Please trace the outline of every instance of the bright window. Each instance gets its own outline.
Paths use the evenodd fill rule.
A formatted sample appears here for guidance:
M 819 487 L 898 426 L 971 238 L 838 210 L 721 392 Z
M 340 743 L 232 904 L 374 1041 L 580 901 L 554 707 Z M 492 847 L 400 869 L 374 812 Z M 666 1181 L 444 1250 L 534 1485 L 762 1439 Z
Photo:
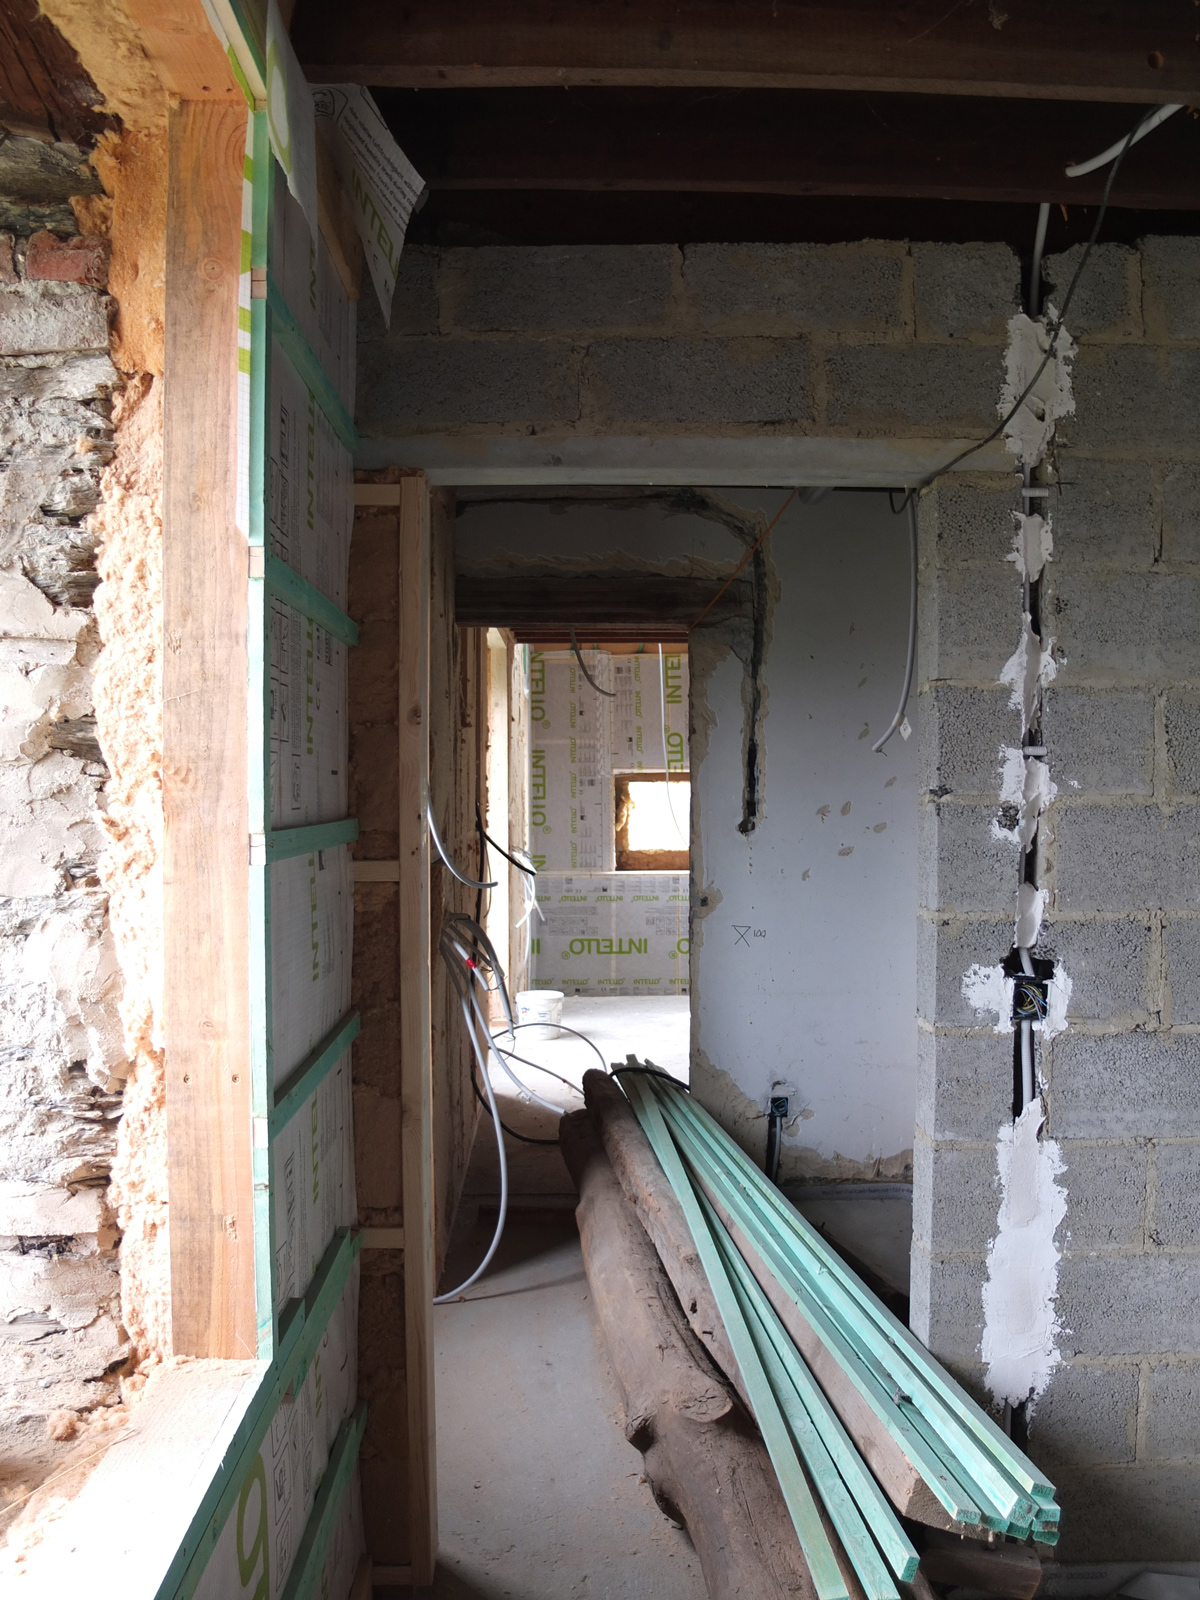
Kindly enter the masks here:
M 618 870 L 686 870 L 688 866 L 690 815 L 690 781 L 686 774 L 667 774 L 660 771 L 618 774 L 616 778 L 616 853 Z

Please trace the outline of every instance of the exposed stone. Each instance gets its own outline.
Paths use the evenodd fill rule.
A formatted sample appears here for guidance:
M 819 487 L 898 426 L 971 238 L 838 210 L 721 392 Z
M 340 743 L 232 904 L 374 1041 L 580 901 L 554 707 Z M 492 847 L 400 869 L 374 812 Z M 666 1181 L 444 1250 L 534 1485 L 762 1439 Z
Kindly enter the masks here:
M 36 281 L 83 284 L 96 289 L 107 287 L 110 247 L 106 239 L 75 236 L 63 240 L 47 230 L 33 234 L 26 247 L 24 270 L 27 280 Z

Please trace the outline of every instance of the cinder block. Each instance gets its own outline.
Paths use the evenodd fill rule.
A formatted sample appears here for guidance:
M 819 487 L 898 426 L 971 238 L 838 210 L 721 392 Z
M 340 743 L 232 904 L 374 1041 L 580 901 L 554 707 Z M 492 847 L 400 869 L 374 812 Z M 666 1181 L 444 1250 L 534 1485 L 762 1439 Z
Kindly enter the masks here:
M 1053 868 L 1055 902 L 1059 911 L 1136 911 L 1146 908 L 1200 910 L 1200 810 L 1186 806 L 1169 815 L 1155 806 L 1065 806 L 1055 810 L 1054 830 L 1057 846 Z
M 917 941 L 917 996 L 919 1017 L 942 1026 L 980 1028 L 997 1023 L 996 1013 L 977 1013 L 963 996 L 963 976 L 974 965 L 990 967 L 1001 964 L 1012 948 L 1014 928 L 1012 915 L 1000 920 L 969 921 L 940 917 L 919 919 Z
M 880 430 L 905 436 L 951 428 L 968 434 L 989 432 L 998 420 L 997 405 L 1004 376 L 1003 352 L 996 346 L 967 347 L 930 345 L 900 348 L 880 346 L 839 346 L 826 355 L 829 422 L 835 426 L 863 430 Z
M 110 252 L 109 242 L 102 238 L 77 235 L 63 239 L 50 232 L 42 231 L 32 235 L 27 243 L 24 266 L 26 278 L 33 281 L 76 283 L 99 289 L 107 288 Z
M 917 339 L 1000 342 L 1006 341 L 1008 320 L 1020 307 L 1020 262 L 1009 246 L 999 243 L 944 244 L 913 243 Z
M 945 913 L 985 912 L 998 917 L 1015 914 L 1019 869 L 1019 851 L 1008 835 L 996 837 L 992 827 L 996 814 L 993 808 L 930 802 L 920 806 L 918 825 L 919 899 L 926 910 Z
M 1050 1107 L 1053 1136 L 1060 1139 L 1200 1138 L 1200 1035 L 1139 1032 L 1100 1036 L 1084 1036 L 1069 1032 L 1053 1042 Z
M 971 1148 L 935 1145 L 921 1138 L 914 1143 L 913 1198 L 913 1243 L 927 1252 L 935 1264 L 951 1257 L 984 1258 L 997 1232 L 1000 1195 L 994 1145 Z
M 965 1374 L 978 1375 L 983 1321 L 982 1293 L 987 1277 L 986 1263 L 982 1258 L 972 1261 L 935 1261 L 923 1246 L 913 1242 L 910 1292 L 910 1326 L 926 1347 L 962 1381 Z
M 1084 459 L 1067 453 L 1056 491 L 1048 502 L 1053 538 L 1053 559 L 1056 566 L 1113 565 L 1126 569 L 1148 568 L 1156 558 L 1157 520 L 1150 467 L 1144 462 L 1112 462 Z
M 947 478 L 937 483 L 925 498 L 935 511 L 937 561 L 939 566 L 976 563 L 992 565 L 1004 562 L 1014 549 L 1016 529 L 1013 514 L 1021 509 L 1021 501 L 1012 479 L 992 484 L 964 483 Z
M 0 356 L 14 356 L 107 350 L 109 341 L 109 311 L 112 303 L 107 296 L 91 289 L 75 285 L 24 284 L 0 290 Z
M 1141 1564 L 1196 1560 L 1196 1506 L 1200 1498 L 1200 1467 L 1193 1463 L 1167 1467 L 1136 1462 L 1128 1465 L 1083 1467 L 1056 1476 L 1062 1513 L 1063 1536 L 1053 1555 L 1070 1571 L 1072 1564 L 1118 1561 Z M 1102 1567 L 1097 1575 L 1097 1591 L 1112 1580 Z
M 868 242 L 846 245 L 778 244 L 696 244 L 683 247 L 683 278 L 700 326 L 712 332 L 806 333 L 812 331 L 883 333 L 899 330 L 903 324 L 903 245 Z
M 1165 726 L 1170 788 L 1176 793 L 1192 795 L 1200 793 L 1200 695 L 1181 691 L 1169 693 L 1165 707 Z
M 396 286 L 392 303 L 389 332 L 384 332 L 378 301 L 373 292 L 365 289 L 358 310 L 359 344 L 380 338 L 436 334 L 440 331 L 440 312 L 437 288 L 437 275 L 440 259 L 438 252 L 406 245 L 397 263 Z
M 1200 1360 L 1156 1364 L 1151 1367 L 1147 1380 L 1146 1411 L 1144 1435 L 1146 1452 L 1150 1457 L 1168 1460 L 1194 1462 L 1200 1453 L 1200 1442 L 1197 1435 L 1197 1420 L 1200 1416 Z
M 1200 404 L 1200 350 L 1151 348 L 1143 346 L 1093 346 L 1083 345 L 1073 363 L 1072 377 L 1075 411 L 1059 420 L 1056 437 L 1059 447 L 1103 447 L 1115 445 L 1159 458 L 1195 448 L 1192 421 Z
M 436 432 L 459 425 L 516 422 L 559 422 L 576 420 L 579 413 L 577 355 L 570 345 L 561 341 L 503 340 L 401 339 L 362 348 L 359 363 L 360 429 L 382 438 L 410 432 Z
M 650 244 L 606 246 L 479 247 L 447 250 L 442 257 L 441 295 L 444 314 L 452 327 L 473 332 L 557 332 L 661 325 L 670 307 L 674 246 Z
M 998 795 L 1003 750 L 1021 744 L 1020 714 L 1011 707 L 1009 690 L 962 687 L 936 683 L 922 692 L 920 699 L 919 737 L 922 788 L 940 794 Z
M 1034 1405 L 1029 1422 L 1029 1452 L 1039 1465 L 1084 1465 L 1121 1463 L 1134 1460 L 1137 1427 L 1138 1369 L 1132 1366 L 1091 1366 L 1067 1362 L 1055 1368 L 1048 1387 Z
M 1149 1022 L 1153 999 L 1150 989 L 1150 964 L 1153 947 L 1149 921 L 1145 917 L 1097 922 L 1043 921 L 1037 953 L 1060 962 L 1072 985 L 1068 1010 L 1071 1017 L 1093 1021 L 1109 1021 L 1124 1017 L 1130 1025 Z
M 1141 242 L 1144 307 L 1148 337 L 1152 339 L 1189 340 L 1200 339 L 1200 241 L 1191 236 L 1145 237 Z
M 1045 627 L 1057 636 L 1061 678 L 1074 683 L 1094 678 L 1137 682 L 1164 676 L 1192 676 L 1200 659 L 1200 580 L 1190 576 L 1162 573 L 1113 574 L 1078 571 L 1055 571 L 1051 577 L 1052 603 Z
M 1042 729 L 1053 779 L 1062 793 L 1151 795 L 1153 787 L 1154 733 L 1154 696 L 1143 690 L 1080 690 L 1053 683 L 1047 687 L 1043 695 Z
M 1022 589 L 1014 566 L 997 564 L 994 569 L 957 568 L 942 572 L 935 579 L 922 585 L 919 593 L 920 621 L 921 675 L 923 679 L 966 679 L 997 686 L 1003 667 L 1021 643 Z
M 1141 320 L 1138 296 L 1140 262 L 1138 252 L 1128 246 L 1112 243 L 1095 245 L 1073 295 L 1067 314 L 1067 329 L 1073 337 L 1135 339 L 1141 337 Z M 1042 271 L 1044 284 L 1043 303 L 1060 309 L 1083 252 L 1083 245 L 1078 245 L 1044 259 Z
M 1171 465 L 1164 471 L 1162 498 L 1163 559 L 1168 564 L 1200 564 L 1200 466 L 1189 463 Z
M 1150 1225 L 1152 1243 L 1164 1248 L 1195 1249 L 1200 1243 L 1200 1144 L 1155 1144 L 1155 1195 Z M 1200 1436 L 1195 1445 L 1200 1452 Z
M 994 1034 L 964 1036 L 931 1034 L 922 1030 L 918 1037 L 918 1069 L 916 1119 L 919 1126 L 935 1140 L 995 1140 L 1001 1125 L 1011 1121 L 1014 1085 L 1013 1036 Z
M 1068 1195 L 1066 1220 L 1058 1235 L 1061 1248 L 1070 1254 L 1117 1249 L 1139 1249 L 1144 1245 L 1147 1193 L 1148 1149 L 1144 1142 L 1104 1145 L 1080 1145 L 1068 1142 L 1061 1145 L 1066 1169 L 1061 1181 Z
M 1129 1256 L 1064 1256 L 1059 1265 L 1057 1313 L 1064 1332 L 1063 1346 L 1084 1354 L 1102 1356 L 1200 1352 L 1200 1255 L 1153 1254 Z
M 782 339 L 674 339 L 607 340 L 590 345 L 584 364 L 585 413 L 603 423 L 803 423 L 811 420 L 809 351 L 801 341 Z
M 1169 987 L 1172 1022 L 1185 1025 L 1200 1023 L 1200 921 L 1172 918 L 1163 924 L 1163 938 L 1167 983 Z

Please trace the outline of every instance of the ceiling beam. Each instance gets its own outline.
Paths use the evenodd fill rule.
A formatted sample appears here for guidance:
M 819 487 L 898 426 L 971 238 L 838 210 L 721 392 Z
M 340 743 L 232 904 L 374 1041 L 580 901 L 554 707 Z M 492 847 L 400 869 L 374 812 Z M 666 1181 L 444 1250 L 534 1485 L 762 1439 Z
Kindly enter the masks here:
M 598 576 L 457 575 L 455 587 L 455 621 L 461 626 L 511 628 L 526 642 L 568 639 L 571 627 L 586 635 L 587 640 L 644 638 L 685 639 L 690 628 L 702 614 L 709 623 L 749 613 L 751 588 L 745 580 L 674 578 L 651 573 L 617 574 Z
M 1182 0 L 970 0 L 949 7 L 946 0 L 633 0 L 518 0 L 500 7 L 492 0 L 356 0 L 299 0 L 292 31 L 298 53 L 312 80 L 412 88 L 578 86 L 795 88 L 1151 103 L 1200 100 L 1200 48 L 1194 7 Z
M 378 90 L 380 106 L 397 140 L 433 190 L 673 192 L 912 198 L 1017 203 L 1097 204 L 1108 170 L 1069 180 L 1064 167 L 1101 151 L 1133 126 L 1128 106 L 1051 102 L 1023 115 L 1007 100 L 909 95 L 850 96 L 824 92 L 585 90 L 450 90 L 437 96 Z M 1127 153 L 1113 189 L 1111 204 L 1142 209 L 1186 209 L 1200 206 L 1200 125 L 1182 113 Z

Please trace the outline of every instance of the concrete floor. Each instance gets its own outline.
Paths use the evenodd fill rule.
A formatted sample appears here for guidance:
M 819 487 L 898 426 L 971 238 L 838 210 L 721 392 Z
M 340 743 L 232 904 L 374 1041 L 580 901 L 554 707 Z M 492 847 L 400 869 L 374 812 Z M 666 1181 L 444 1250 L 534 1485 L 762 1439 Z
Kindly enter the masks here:
M 440 1558 L 433 1586 L 408 1593 L 448 1600 L 635 1600 L 650 1596 L 703 1600 L 707 1592 L 689 1539 L 661 1514 L 642 1479 L 640 1455 L 624 1440 L 622 1404 L 592 1314 L 573 1213 L 574 1191 L 556 1145 L 534 1146 L 508 1141 L 514 1209 L 496 1260 L 463 1300 L 435 1309 Z M 630 1050 L 686 1077 L 689 1018 L 686 997 L 655 1000 L 567 1000 L 563 1021 L 593 1038 L 606 1061 L 622 1061 Z M 443 1276 L 443 1290 L 464 1279 L 480 1259 L 491 1236 L 498 1183 L 492 1129 L 486 1120 L 480 1123 L 467 1186 Z M 577 1085 L 587 1067 L 600 1064 L 587 1045 L 566 1035 L 559 1040 L 521 1042 L 520 1051 Z M 553 1137 L 557 1114 L 521 1101 L 508 1078 L 493 1071 L 503 1121 L 534 1137 Z M 518 1067 L 546 1098 L 568 1109 L 583 1104 L 565 1084 Z

